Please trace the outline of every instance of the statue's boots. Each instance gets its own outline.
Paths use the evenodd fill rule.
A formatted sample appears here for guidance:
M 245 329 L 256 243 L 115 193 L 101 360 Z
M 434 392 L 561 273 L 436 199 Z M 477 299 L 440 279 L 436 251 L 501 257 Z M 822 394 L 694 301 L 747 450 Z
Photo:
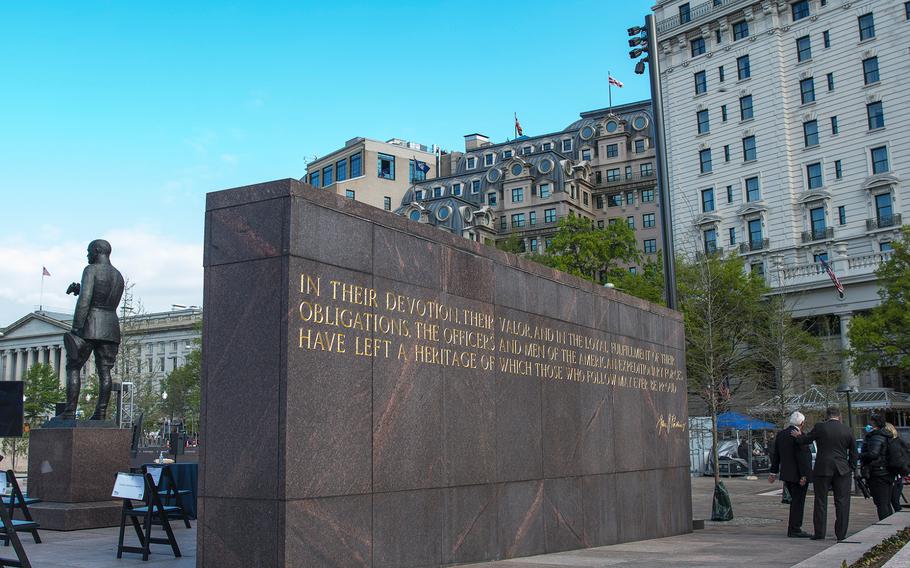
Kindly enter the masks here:
M 112 383 L 110 370 L 99 370 L 98 374 L 99 378 L 99 395 L 95 410 L 89 420 L 106 420 L 107 410 L 112 388 Z
M 67 403 L 63 413 L 59 416 L 65 420 L 75 420 L 76 416 L 76 412 L 81 385 L 80 370 L 67 368 L 66 371 L 66 395 Z

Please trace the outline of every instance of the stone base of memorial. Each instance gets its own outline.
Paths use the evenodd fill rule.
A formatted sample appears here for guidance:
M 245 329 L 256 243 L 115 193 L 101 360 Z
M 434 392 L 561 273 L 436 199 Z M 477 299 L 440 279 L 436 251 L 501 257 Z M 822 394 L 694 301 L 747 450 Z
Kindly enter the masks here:
M 202 404 L 197 567 L 299 566 L 378 567 L 436 566 L 524 556 L 673 535 L 692 531 L 683 328 L 680 314 L 439 230 L 290 179 L 208 194 L 206 210 Z
M 28 507 L 33 517 L 43 529 L 60 530 L 76 530 L 115 526 L 119 525 L 122 502 L 110 497 L 117 471 L 129 471 L 131 430 L 115 428 L 113 423 L 93 424 L 89 421 L 79 421 L 77 425 L 57 423 L 30 431 L 28 473 L 28 495 L 43 500 Z

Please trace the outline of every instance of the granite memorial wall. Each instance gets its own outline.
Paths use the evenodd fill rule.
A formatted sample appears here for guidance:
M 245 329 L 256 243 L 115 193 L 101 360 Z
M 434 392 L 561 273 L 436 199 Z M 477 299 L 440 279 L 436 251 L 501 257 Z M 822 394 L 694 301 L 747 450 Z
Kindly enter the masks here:
M 683 327 L 679 314 L 479 244 L 289 179 L 208 194 L 206 211 L 202 426 L 204 439 L 199 478 L 198 566 L 362 566 L 391 567 L 443 565 L 523 556 L 679 534 L 691 530 Z

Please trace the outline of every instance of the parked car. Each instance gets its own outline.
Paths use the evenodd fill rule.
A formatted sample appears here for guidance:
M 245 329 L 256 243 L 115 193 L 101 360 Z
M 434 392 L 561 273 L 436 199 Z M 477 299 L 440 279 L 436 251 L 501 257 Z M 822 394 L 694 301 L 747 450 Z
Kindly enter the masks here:
M 720 441 L 718 448 L 718 466 L 720 475 L 728 477 L 737 476 L 744 476 L 749 474 L 749 466 L 748 461 L 737 457 L 738 442 L 734 440 Z M 756 453 L 760 447 L 756 442 L 754 447 L 752 461 L 753 473 L 764 473 L 770 470 L 770 459 L 762 453 Z M 709 450 L 705 458 L 705 466 L 703 474 L 707 476 L 714 475 L 713 461 Z

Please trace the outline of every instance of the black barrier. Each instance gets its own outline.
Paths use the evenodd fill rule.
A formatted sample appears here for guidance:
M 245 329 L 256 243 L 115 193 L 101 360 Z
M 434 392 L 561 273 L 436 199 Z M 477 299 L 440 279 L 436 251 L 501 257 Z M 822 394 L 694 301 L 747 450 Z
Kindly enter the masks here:
M 23 401 L 24 383 L 21 381 L 0 381 L 0 437 L 22 437 L 23 433 L 24 416 Z

